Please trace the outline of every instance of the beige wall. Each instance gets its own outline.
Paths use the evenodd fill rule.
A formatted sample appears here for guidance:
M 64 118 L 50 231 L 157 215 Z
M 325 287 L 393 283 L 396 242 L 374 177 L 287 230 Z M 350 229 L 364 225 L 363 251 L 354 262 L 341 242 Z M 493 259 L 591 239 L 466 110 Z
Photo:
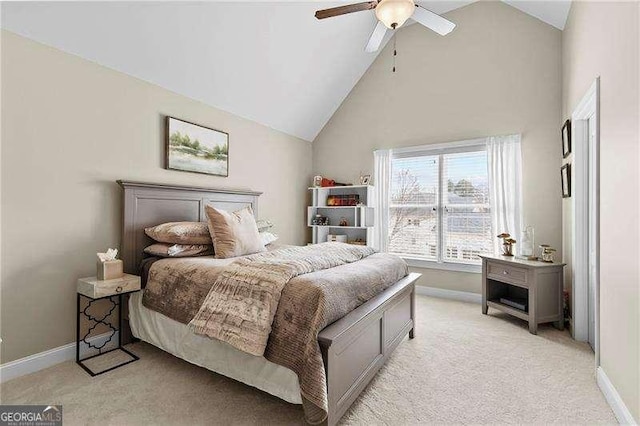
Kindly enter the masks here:
M 500 2 L 479 2 L 449 13 L 447 17 L 459 25 L 447 37 L 442 37 L 419 25 L 407 27 L 397 33 L 397 73 L 392 73 L 392 41 L 380 54 L 314 142 L 313 147 L 314 172 L 342 181 L 354 181 L 360 173 L 373 171 L 373 150 L 381 148 L 391 148 L 468 139 L 485 136 L 522 133 L 525 224 L 535 226 L 537 243 L 546 243 L 561 248 L 561 198 L 559 185 L 561 106 L 561 31 Z M 421 270 L 425 275 L 419 284 L 480 293 L 481 277 L 477 274 L 440 272 Z
M 272 219 L 284 243 L 305 243 L 306 188 L 311 170 L 311 144 L 85 60 L 3 31 L 2 44 L 2 280 L 1 329 L 2 363 L 72 342 L 75 337 L 75 287 L 77 278 L 95 274 L 95 253 L 120 244 L 121 220 L 121 192 L 114 180 L 121 179 L 226 188 L 246 188 L 265 192 L 260 199 L 260 216 Z M 230 178 L 222 178 L 163 169 L 163 115 L 171 115 L 230 132 Z
M 639 102 L 640 80 L 639 57 L 639 24 L 640 6 L 638 2 L 574 2 L 569 17 L 563 38 L 563 116 L 569 116 L 595 79 L 600 75 L 600 298 L 600 343 L 601 365 L 637 421 L 640 421 L 640 269 L 640 229 L 638 219 L 640 215 L 640 175 L 638 170 L 640 151 L 640 113 Z

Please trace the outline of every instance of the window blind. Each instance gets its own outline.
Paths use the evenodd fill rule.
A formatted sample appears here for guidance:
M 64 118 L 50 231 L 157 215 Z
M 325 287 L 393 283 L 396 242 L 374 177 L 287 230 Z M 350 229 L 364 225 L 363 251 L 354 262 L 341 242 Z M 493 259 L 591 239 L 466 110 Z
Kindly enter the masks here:
M 492 252 L 491 223 L 487 169 L 487 151 L 472 152 L 449 154 L 443 155 L 442 174 L 442 218 L 442 240 L 443 248 L 442 253 L 444 261 L 475 262 L 479 261 L 478 254 Z
M 407 254 L 437 261 L 438 233 L 438 217 L 437 210 L 439 194 L 439 156 L 420 156 L 392 159 L 389 219 L 389 252 Z
M 423 148 L 413 153 L 404 151 L 391 159 L 391 172 L 389 214 L 389 251 L 401 255 L 441 262 L 468 263 L 479 264 L 478 254 L 492 251 L 491 223 L 486 150 L 482 144 L 448 150 L 441 148 L 430 152 Z

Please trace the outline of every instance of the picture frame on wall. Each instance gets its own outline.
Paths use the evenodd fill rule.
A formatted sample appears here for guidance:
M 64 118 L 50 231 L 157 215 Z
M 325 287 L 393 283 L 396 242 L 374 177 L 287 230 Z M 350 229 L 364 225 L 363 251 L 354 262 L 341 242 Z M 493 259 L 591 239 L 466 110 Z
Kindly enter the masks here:
M 567 158 L 571 152 L 571 122 L 568 118 L 564 124 L 561 131 L 562 137 L 562 148 L 563 158 Z
M 166 159 L 165 168 L 175 170 L 227 177 L 229 173 L 229 134 L 225 132 L 172 117 L 166 116 L 166 139 L 165 143 Z
M 561 167 L 562 194 L 562 198 L 567 198 L 571 197 L 571 165 L 568 163 Z

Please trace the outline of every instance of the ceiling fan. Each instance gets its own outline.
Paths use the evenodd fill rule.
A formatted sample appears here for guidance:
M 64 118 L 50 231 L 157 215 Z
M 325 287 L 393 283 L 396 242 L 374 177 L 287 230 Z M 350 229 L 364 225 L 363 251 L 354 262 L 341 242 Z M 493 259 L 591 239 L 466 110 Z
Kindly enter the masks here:
M 318 20 L 356 12 L 375 9 L 375 12 L 378 22 L 369 40 L 365 49 L 368 52 L 372 52 L 377 51 L 381 44 L 387 29 L 396 29 L 400 27 L 410 18 L 441 35 L 445 35 L 451 32 L 455 28 L 455 24 L 448 20 L 414 3 L 414 0 L 374 0 L 370 1 L 335 7 L 316 11 L 315 16 Z

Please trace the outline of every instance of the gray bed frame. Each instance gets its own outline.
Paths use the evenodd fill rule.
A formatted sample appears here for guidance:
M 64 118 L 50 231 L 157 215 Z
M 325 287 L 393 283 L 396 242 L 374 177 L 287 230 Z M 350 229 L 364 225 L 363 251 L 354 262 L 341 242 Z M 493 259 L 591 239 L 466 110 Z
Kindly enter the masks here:
M 411 273 L 375 297 L 319 332 L 318 340 L 323 356 L 327 376 L 328 408 L 327 424 L 332 426 L 336 424 L 407 334 L 413 339 L 415 333 L 415 283 L 421 274 Z M 257 217 L 259 192 L 239 190 L 215 189 L 123 181 L 117 181 L 124 190 L 123 217 L 123 230 L 121 251 L 125 272 L 135 274 L 143 257 L 143 248 L 152 242 L 144 233 L 144 228 L 171 221 L 206 221 L 204 207 L 208 204 L 217 208 L 233 211 L 251 205 Z M 133 340 L 125 317 L 123 324 L 123 342 Z

